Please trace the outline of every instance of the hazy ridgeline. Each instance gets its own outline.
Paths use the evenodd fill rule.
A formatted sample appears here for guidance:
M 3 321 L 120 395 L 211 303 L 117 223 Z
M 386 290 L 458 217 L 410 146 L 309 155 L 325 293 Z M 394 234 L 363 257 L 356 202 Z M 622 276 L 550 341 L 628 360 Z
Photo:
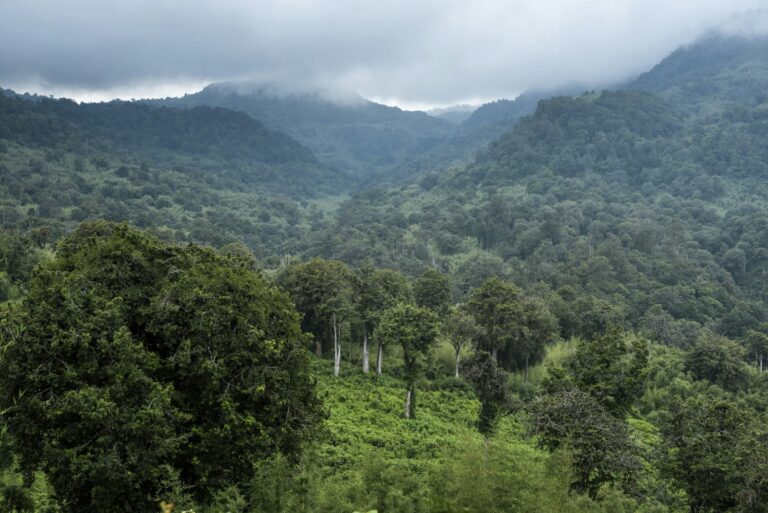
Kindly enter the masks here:
M 151 512 L 172 501 L 177 511 L 216 512 L 496 512 L 762 512 L 767 506 L 768 276 L 768 43 L 762 38 L 711 37 L 677 51 L 638 79 L 605 91 L 528 92 L 514 101 L 493 102 L 453 121 L 379 105 L 357 97 L 341 100 L 318 93 L 283 93 L 251 85 L 215 84 L 194 95 L 157 101 L 84 104 L 4 92 L 0 96 L 0 390 L 0 510 L 12 512 Z

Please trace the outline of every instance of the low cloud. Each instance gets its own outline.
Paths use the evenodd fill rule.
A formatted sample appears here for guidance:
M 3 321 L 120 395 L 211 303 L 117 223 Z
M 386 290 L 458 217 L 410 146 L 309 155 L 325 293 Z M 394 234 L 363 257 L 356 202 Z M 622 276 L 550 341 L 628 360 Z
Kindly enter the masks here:
M 332 90 L 354 90 L 363 95 L 406 105 L 448 104 L 511 96 L 528 88 L 551 88 L 568 83 L 603 84 L 619 80 L 647 69 L 680 44 L 688 43 L 707 31 L 724 27 L 730 32 L 763 33 L 768 28 L 762 0 L 525 0 L 392 0 L 388 2 L 360 0 L 238 0 L 202 1 L 5 0 L 0 19 L 0 86 L 87 99 L 173 95 L 193 90 L 210 81 L 245 79 Z

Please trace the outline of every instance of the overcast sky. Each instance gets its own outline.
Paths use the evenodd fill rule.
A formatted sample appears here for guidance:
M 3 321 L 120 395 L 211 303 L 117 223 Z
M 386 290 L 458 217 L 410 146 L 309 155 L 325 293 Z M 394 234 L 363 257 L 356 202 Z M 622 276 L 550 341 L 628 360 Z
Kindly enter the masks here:
M 354 90 L 369 98 L 410 108 L 473 102 L 513 96 L 525 89 L 555 87 L 568 83 L 599 84 L 620 80 L 650 67 L 676 47 L 691 41 L 706 31 L 724 26 L 762 30 L 768 0 L 379 0 L 373 2 L 365 0 L 0 0 L 0 87 L 86 100 L 177 95 L 196 90 L 208 82 L 232 79 L 251 79 L 284 83 L 296 88 L 318 85 L 328 89 Z

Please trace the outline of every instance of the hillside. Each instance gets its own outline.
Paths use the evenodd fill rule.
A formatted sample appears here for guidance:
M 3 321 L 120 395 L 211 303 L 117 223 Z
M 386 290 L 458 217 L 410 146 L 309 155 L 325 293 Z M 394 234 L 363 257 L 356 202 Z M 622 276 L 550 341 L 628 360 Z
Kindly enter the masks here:
M 656 93 L 686 108 L 707 111 L 726 109 L 739 105 L 752 108 L 765 102 L 768 85 L 768 38 L 764 36 L 744 37 L 719 35 L 714 34 L 688 46 L 678 49 L 649 71 L 641 75 L 627 86 L 631 89 L 637 89 Z
M 43 243 L 53 241 L 85 220 L 99 218 L 129 221 L 139 226 L 152 227 L 166 237 L 221 245 L 236 241 L 245 242 L 259 255 L 272 254 L 285 238 L 296 236 L 310 225 L 304 213 L 316 201 L 338 196 L 352 185 L 349 177 L 338 171 L 332 171 L 320 164 L 310 150 L 285 134 L 269 130 L 245 114 L 220 108 L 201 107 L 189 110 L 115 102 L 107 104 L 79 104 L 66 100 L 39 99 L 35 102 L 0 95 L 0 224 L 4 230 L 40 231 Z M 315 223 L 323 218 L 315 211 Z
M 574 99 L 558 98 L 542 102 L 534 115 L 526 118 L 468 166 L 425 176 L 415 183 L 361 193 L 340 208 L 336 225 L 304 241 L 302 251 L 359 263 L 367 258 L 415 274 L 431 264 L 453 275 L 459 297 L 490 275 L 503 275 L 522 285 L 557 289 L 568 286 L 591 291 L 617 305 L 628 322 L 635 323 L 656 303 L 675 317 L 736 335 L 766 320 L 762 306 L 768 245 L 762 227 L 768 216 L 768 191 L 763 180 L 768 172 L 768 157 L 763 140 L 768 120 L 760 108 L 733 118 L 694 120 L 669 103 L 644 92 L 607 92 Z M 345 243 L 327 245 L 323 241 L 332 237 Z
M 267 127 L 288 133 L 309 147 L 325 165 L 362 177 L 395 168 L 431 149 L 451 134 L 455 128 L 450 122 L 432 117 L 422 112 L 411 112 L 375 103 L 360 97 L 336 98 L 317 92 L 284 92 L 272 87 L 246 83 L 217 83 L 208 86 L 198 93 L 152 102 L 170 106 L 187 108 L 201 106 L 223 107 L 243 112 L 264 123 Z

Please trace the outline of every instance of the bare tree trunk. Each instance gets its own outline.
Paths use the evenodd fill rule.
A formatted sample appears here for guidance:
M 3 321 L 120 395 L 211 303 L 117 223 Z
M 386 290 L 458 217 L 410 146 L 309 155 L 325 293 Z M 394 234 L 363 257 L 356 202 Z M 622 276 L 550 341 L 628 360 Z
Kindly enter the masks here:
M 498 364 L 498 358 L 497 356 L 498 350 L 495 346 L 492 350 L 492 357 L 495 364 Z
M 383 347 L 380 341 L 379 341 L 377 345 L 377 357 L 376 370 L 377 376 L 381 376 L 382 372 L 383 352 Z
M 316 344 L 315 353 L 318 357 L 322 357 L 322 343 L 320 339 L 318 339 L 317 341 L 316 339 Z
M 455 377 L 458 378 L 460 377 L 459 371 L 460 363 L 460 350 L 457 350 L 455 354 Z
M 362 368 L 364 373 L 367 374 L 369 373 L 369 352 L 368 333 L 367 324 L 363 321 L 363 359 Z
M 333 331 L 334 341 L 334 375 L 338 378 L 340 371 L 341 353 L 341 349 L 339 337 L 339 328 L 335 312 L 332 316 Z
M 410 419 L 411 397 L 411 391 L 410 386 L 407 390 L 406 395 L 405 408 L 404 412 L 404 416 L 406 419 Z
M 407 390 L 406 395 L 404 418 L 409 419 L 415 418 L 415 383 L 410 383 Z

